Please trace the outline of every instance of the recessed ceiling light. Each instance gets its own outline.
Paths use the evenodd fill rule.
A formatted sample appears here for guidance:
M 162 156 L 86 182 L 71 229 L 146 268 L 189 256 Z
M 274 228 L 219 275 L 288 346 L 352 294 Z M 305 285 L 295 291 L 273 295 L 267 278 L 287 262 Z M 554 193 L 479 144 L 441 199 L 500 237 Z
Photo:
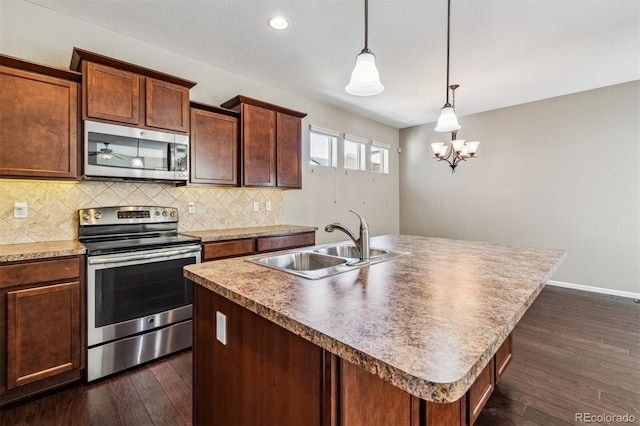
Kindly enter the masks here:
M 287 28 L 288 28 L 289 24 L 287 20 L 283 17 L 279 16 L 276 16 L 268 20 L 268 25 L 272 28 L 276 30 L 283 30 Z

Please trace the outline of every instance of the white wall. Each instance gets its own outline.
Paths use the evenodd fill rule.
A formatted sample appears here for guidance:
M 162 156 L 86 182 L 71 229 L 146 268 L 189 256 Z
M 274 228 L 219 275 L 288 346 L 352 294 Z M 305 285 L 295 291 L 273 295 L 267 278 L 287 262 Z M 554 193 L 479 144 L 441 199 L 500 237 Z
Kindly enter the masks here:
M 433 131 L 434 123 L 401 130 L 400 179 L 401 229 L 403 233 L 566 249 L 566 259 L 552 278 L 558 281 L 640 294 L 640 154 L 640 81 L 627 83 L 463 117 L 458 139 L 481 140 L 477 158 L 461 164 L 453 175 L 446 164 L 435 162 L 429 143 L 448 137 Z
M 75 19 L 20 0 L 0 0 L 0 53 L 6 54 L 62 68 L 68 68 L 73 47 L 78 47 L 198 82 L 191 92 L 192 100 L 218 105 L 236 95 L 241 94 L 308 113 L 303 122 L 303 158 L 305 162 L 302 191 L 291 190 L 284 193 L 284 223 L 310 225 L 321 227 L 317 235 L 320 242 L 344 239 L 344 235 L 329 235 L 324 233 L 323 226 L 333 221 L 342 221 L 349 226 L 356 223 L 348 212 L 349 207 L 358 210 L 370 221 L 372 234 L 397 233 L 399 228 L 398 163 L 395 149 L 398 145 L 398 130 L 313 100 L 237 75 L 147 43 Z M 309 123 L 381 141 L 392 146 L 392 164 L 390 176 L 382 182 L 371 182 L 351 192 L 336 194 L 336 188 L 354 188 L 357 180 L 342 176 L 330 178 L 312 174 L 306 164 L 308 160 L 308 129 Z M 359 178 L 368 180 L 367 173 Z M 379 199 L 385 200 L 381 209 Z M 359 196 L 353 197 L 352 192 Z

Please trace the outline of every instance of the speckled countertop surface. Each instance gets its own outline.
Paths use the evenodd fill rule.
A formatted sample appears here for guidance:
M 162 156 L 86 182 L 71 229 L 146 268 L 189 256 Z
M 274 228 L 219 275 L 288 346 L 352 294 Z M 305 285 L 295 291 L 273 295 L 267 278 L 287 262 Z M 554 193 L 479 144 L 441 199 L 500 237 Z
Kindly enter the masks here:
M 306 232 L 312 232 L 317 230 L 316 227 L 292 225 L 278 225 L 272 226 L 251 227 L 201 231 L 191 231 L 183 232 L 183 234 L 199 237 L 205 242 L 221 241 L 226 240 L 246 238 L 251 238 L 267 236 L 280 236 Z
M 371 247 L 409 251 L 409 255 L 318 280 L 310 280 L 238 259 L 231 259 L 186 266 L 184 275 L 202 285 L 370 372 L 418 397 L 435 402 L 455 401 L 465 393 L 534 300 L 564 255 L 564 251 L 402 235 L 389 235 L 372 238 Z
M 84 246 L 79 242 L 75 240 L 69 240 L 67 241 L 61 241 L 15 244 L 0 245 L 0 262 L 9 262 L 40 259 L 54 257 L 70 256 L 75 255 L 83 255 L 86 251 Z

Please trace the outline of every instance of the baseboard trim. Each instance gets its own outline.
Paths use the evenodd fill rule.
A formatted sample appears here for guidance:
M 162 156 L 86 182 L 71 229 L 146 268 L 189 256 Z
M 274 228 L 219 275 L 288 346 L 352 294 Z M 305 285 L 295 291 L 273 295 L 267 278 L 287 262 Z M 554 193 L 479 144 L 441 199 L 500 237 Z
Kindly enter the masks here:
M 548 280 L 547 283 L 549 285 L 566 288 L 573 289 L 590 292 L 610 295 L 623 297 L 628 298 L 636 299 L 640 299 L 640 293 L 630 292 L 590 286 L 570 283 L 552 280 Z

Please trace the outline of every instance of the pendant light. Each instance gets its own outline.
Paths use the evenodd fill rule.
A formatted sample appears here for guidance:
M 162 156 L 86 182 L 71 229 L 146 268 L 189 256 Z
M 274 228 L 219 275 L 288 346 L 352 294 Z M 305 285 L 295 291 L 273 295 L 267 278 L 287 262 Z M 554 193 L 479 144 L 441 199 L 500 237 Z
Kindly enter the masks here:
M 384 86 L 380 82 L 379 74 L 375 64 L 375 56 L 368 47 L 368 0 L 365 0 L 365 32 L 364 47 L 356 59 L 356 65 L 351 75 L 351 79 L 349 83 L 345 88 L 347 93 L 358 96 L 370 96 L 378 94 L 384 90 Z
M 449 102 L 449 71 L 450 49 L 450 22 L 451 0 L 448 0 L 447 29 L 447 55 L 446 84 L 446 101 L 441 110 L 441 113 L 436 126 L 434 130 L 440 132 L 450 132 L 459 130 L 461 127 L 458 122 L 453 106 Z

